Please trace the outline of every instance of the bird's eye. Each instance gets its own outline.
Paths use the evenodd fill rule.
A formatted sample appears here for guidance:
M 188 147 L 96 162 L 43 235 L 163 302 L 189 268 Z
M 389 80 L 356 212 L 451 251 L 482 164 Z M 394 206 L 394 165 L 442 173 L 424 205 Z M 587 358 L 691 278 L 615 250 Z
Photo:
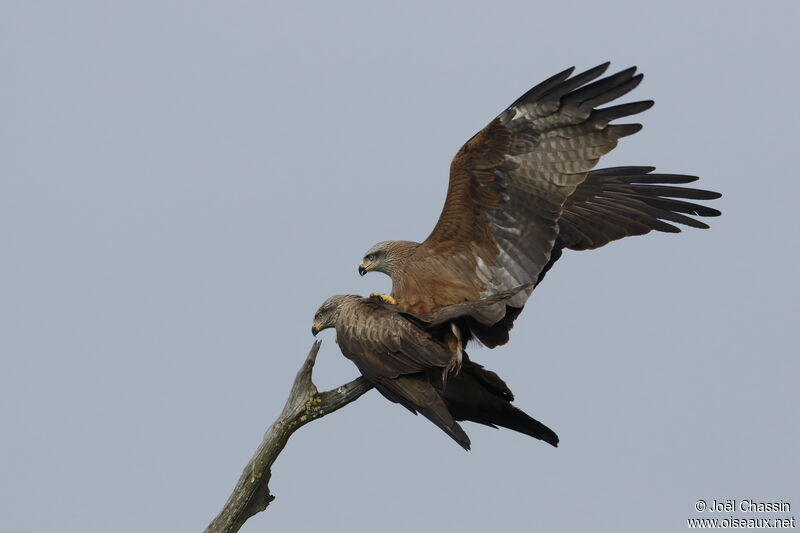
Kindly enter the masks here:
M 371 261 L 370 262 L 375 260 L 375 254 L 368 254 L 366 258 L 367 261 Z

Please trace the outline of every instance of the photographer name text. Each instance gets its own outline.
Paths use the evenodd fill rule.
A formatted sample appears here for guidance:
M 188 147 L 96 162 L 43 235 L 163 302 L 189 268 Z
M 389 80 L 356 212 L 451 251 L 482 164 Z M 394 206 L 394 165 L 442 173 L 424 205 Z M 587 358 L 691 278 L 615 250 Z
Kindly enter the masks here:
M 728 513 L 735 512 L 776 513 L 784 513 L 791 512 L 791 504 L 782 500 L 775 502 L 761 502 L 748 499 L 737 500 L 733 499 L 718 500 L 714 499 L 709 502 L 705 500 L 698 500 L 695 505 L 696 512 L 723 512 Z

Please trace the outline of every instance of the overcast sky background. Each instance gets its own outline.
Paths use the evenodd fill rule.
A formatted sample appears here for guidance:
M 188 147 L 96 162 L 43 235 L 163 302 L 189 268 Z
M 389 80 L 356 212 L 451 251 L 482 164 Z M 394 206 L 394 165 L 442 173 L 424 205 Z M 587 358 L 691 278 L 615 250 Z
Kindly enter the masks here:
M 242 531 L 462 532 L 495 531 L 681 531 L 692 516 L 696 499 L 788 500 L 800 516 L 797 342 L 798 312 L 798 65 L 800 6 L 797 2 L 406 2 L 389 7 L 375 2 L 159 2 L 1 2 L 0 24 L 0 530 L 10 532 L 201 532 L 221 507 L 270 422 L 276 417 L 312 340 L 309 329 L 316 306 L 333 293 L 389 291 L 389 278 L 355 272 L 362 253 L 378 239 L 424 239 L 436 221 L 445 195 L 449 162 L 460 145 L 532 85 L 572 64 L 583 70 L 610 59 L 613 71 L 638 64 L 646 79 L 625 101 L 653 98 L 657 106 L 640 116 L 645 130 L 625 140 L 599 165 L 653 164 L 663 171 L 702 175 L 699 186 L 724 192 L 712 230 L 631 238 L 596 251 L 566 253 L 518 320 L 510 344 L 494 351 L 472 348 L 471 355 L 506 378 L 522 408 L 554 429 L 562 440 L 558 449 L 510 431 L 465 424 L 474 448 L 467 454 L 429 422 L 373 393 L 296 433 L 272 470 L 273 506 L 248 522 Z M 321 389 L 336 386 L 357 374 L 326 332 L 314 378 Z

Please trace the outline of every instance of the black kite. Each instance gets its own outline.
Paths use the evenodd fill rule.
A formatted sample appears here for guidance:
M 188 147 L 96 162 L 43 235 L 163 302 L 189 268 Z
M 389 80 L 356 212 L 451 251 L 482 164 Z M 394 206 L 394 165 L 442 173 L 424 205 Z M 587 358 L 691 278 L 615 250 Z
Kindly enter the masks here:
M 633 67 L 598 80 L 608 67 L 607 63 L 571 77 L 572 68 L 559 73 L 528 91 L 461 147 L 452 162 L 447 197 L 436 227 L 424 242 L 384 241 L 373 246 L 364 256 L 358 272 L 376 271 L 388 274 L 392 280 L 391 297 L 383 298 L 412 313 L 423 314 L 455 303 L 474 300 L 527 283 L 532 288 L 515 296 L 507 305 L 499 304 L 485 310 L 481 316 L 462 321 L 460 340 L 464 343 L 473 336 L 490 348 L 507 342 L 510 328 L 533 289 L 565 249 L 581 250 L 597 248 L 615 240 L 652 231 L 680 232 L 672 222 L 698 228 L 709 227 L 691 216 L 718 216 L 720 211 L 685 200 L 710 200 L 721 196 L 715 192 L 677 186 L 695 181 L 698 177 L 672 174 L 653 174 L 653 167 L 620 167 L 591 171 L 602 156 L 616 147 L 618 139 L 640 131 L 640 124 L 608 124 L 613 120 L 633 115 L 652 107 L 652 100 L 598 108 L 630 92 L 643 78 Z
M 543 440 L 554 446 L 558 445 L 558 437 L 553 431 L 511 404 L 514 397 L 505 382 L 494 373 L 471 361 L 459 346 L 454 352 L 444 341 L 444 332 L 449 331 L 451 321 L 477 313 L 487 306 L 495 305 L 516 294 L 517 289 L 486 300 L 445 307 L 436 313 L 422 317 L 400 312 L 397 306 L 386 304 L 378 297 L 364 298 L 354 295 L 337 295 L 326 300 L 315 314 L 312 331 L 315 335 L 323 329 L 334 327 L 341 351 L 375 387 L 384 397 L 428 418 L 465 449 L 470 449 L 470 440 L 457 421 L 467 420 L 495 427 L 502 426 Z

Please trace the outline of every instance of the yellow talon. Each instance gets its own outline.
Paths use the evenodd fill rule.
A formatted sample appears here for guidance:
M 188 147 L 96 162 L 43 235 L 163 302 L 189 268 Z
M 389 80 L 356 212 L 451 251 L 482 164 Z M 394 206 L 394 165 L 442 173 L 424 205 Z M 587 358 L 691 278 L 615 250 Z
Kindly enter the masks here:
M 397 303 L 395 299 L 389 295 L 381 294 L 373 292 L 369 295 L 372 297 L 376 297 L 380 299 L 384 302 L 391 305 L 396 305 Z

